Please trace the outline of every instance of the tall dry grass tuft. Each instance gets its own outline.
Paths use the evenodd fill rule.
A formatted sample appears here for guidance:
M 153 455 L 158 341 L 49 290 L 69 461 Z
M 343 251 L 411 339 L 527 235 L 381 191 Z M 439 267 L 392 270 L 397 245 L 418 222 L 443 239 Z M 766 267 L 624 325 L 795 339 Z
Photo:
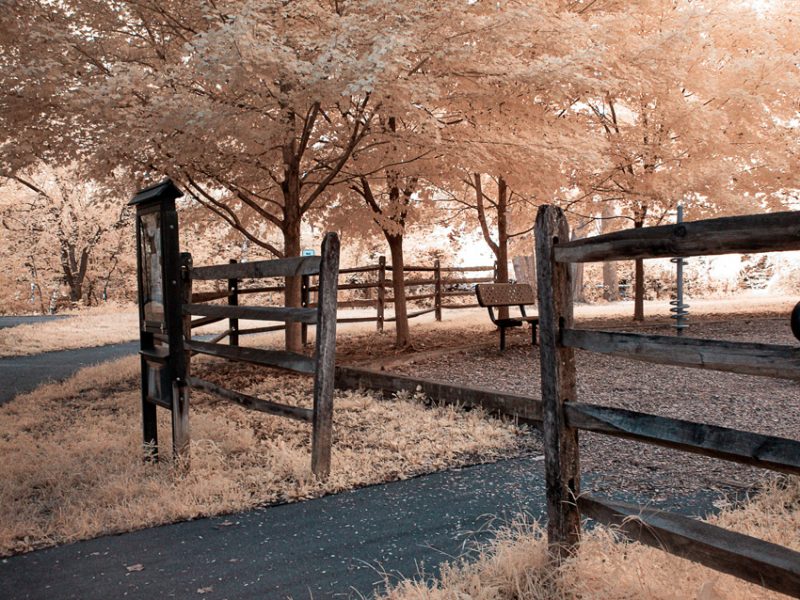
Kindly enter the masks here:
M 412 400 L 380 401 L 361 393 L 338 393 L 335 402 L 332 476 L 323 483 L 310 474 L 310 427 L 306 424 L 241 409 L 199 393 L 193 394 L 190 421 L 192 431 L 191 468 L 187 473 L 175 468 L 169 459 L 171 442 L 168 411 L 159 411 L 162 456 L 166 459 L 156 465 L 142 462 L 137 356 L 110 363 L 84 369 L 63 384 L 48 384 L 0 408 L 0 556 L 50 545 L 186 519 L 241 510 L 268 503 L 291 501 L 517 453 L 530 439 L 516 426 L 486 417 L 476 410 L 466 414 L 452 408 L 428 408 Z M 310 378 L 258 373 L 217 363 L 213 366 L 199 362 L 194 367 L 203 378 L 224 378 L 231 387 L 283 403 L 311 406 Z
M 612 529 L 599 527 L 585 533 L 578 555 L 555 571 L 547 563 L 546 533 L 537 522 L 522 520 L 499 530 L 496 540 L 480 549 L 474 562 L 461 561 L 442 565 L 440 575 L 433 585 L 408 580 L 401 582 L 387 593 L 384 600 L 542 600 L 573 599 L 622 600 L 645 598 L 656 600 L 696 599 L 701 600 L 761 600 L 787 597 L 655 549 L 621 540 Z M 709 520 L 718 525 L 800 550 L 800 479 L 794 478 L 785 486 L 770 484 L 742 508 L 730 506 Z

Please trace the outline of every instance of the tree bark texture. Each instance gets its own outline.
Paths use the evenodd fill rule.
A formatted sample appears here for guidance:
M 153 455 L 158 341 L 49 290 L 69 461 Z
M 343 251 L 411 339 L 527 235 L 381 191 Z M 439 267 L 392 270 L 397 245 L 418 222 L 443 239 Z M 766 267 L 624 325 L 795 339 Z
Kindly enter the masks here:
M 284 248 L 283 253 L 286 258 L 300 256 L 301 246 L 301 229 L 302 217 L 300 191 L 300 178 L 299 163 L 296 159 L 294 147 L 294 140 L 284 147 L 284 156 L 287 161 L 285 165 L 284 180 L 282 184 L 284 200 L 282 227 L 284 242 Z M 301 306 L 302 296 L 301 290 L 302 284 L 302 277 L 286 277 L 284 299 L 285 306 L 295 308 Z M 285 347 L 287 351 L 300 353 L 302 349 L 301 323 L 287 322 L 285 332 Z
M 411 342 L 405 290 L 404 275 L 403 235 L 391 235 L 385 232 L 385 237 L 390 248 L 392 272 L 392 279 L 396 332 L 396 347 L 401 348 L 409 346 Z

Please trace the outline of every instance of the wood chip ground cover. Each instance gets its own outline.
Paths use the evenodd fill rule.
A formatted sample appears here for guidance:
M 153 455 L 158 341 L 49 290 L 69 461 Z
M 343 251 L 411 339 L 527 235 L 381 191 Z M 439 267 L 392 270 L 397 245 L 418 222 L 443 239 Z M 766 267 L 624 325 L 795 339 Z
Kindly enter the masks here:
M 792 381 L 651 364 L 581 351 L 576 352 L 576 363 L 579 401 L 623 408 L 794 439 L 800 439 L 800 384 Z M 587 432 L 580 432 L 581 472 L 594 474 L 589 491 L 610 492 L 617 489 L 650 494 L 657 500 L 693 493 L 700 488 L 741 489 L 750 487 L 763 480 L 767 472 L 757 468 Z M 502 354 L 495 347 L 469 351 L 400 365 L 393 370 L 418 377 L 465 385 L 479 386 L 540 397 L 538 349 L 524 343 L 527 335 L 517 332 L 514 338 L 514 345 Z M 791 333 L 788 317 L 738 316 L 727 319 L 694 323 L 687 335 L 693 337 L 781 344 L 800 346 Z M 609 323 L 585 322 L 581 326 L 667 335 L 673 334 L 666 324 L 633 328 L 628 320 Z

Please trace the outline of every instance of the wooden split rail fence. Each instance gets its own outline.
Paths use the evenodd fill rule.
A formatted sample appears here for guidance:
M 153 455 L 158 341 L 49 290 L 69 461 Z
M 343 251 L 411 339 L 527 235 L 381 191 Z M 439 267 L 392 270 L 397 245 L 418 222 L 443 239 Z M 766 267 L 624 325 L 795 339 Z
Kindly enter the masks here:
M 800 380 L 800 347 L 583 330 L 574 327 L 569 263 L 793 250 L 800 250 L 800 211 L 724 218 L 624 231 L 569 242 L 569 227 L 562 211 L 550 205 L 539 209 L 535 228 L 540 324 L 540 348 L 549 541 L 555 555 L 562 557 L 572 553 L 580 539 L 581 513 L 607 524 L 619 525 L 629 537 L 785 594 L 800 595 L 800 552 L 671 513 L 641 508 L 580 493 L 578 429 L 586 429 L 794 474 L 800 474 L 800 442 L 792 440 L 606 407 L 578 403 L 574 351 L 578 349 L 655 363 Z
M 453 267 L 441 266 L 438 259 L 430 266 L 405 266 L 403 272 L 417 275 L 404 280 L 404 288 L 429 287 L 429 291 L 407 295 L 407 302 L 432 301 L 432 306 L 408 312 L 409 320 L 433 312 L 437 321 L 442 321 L 442 310 L 462 309 L 478 307 L 477 302 L 455 303 L 447 300 L 456 297 L 474 297 L 474 289 L 458 287 L 496 281 L 497 266 Z M 394 322 L 396 317 L 386 317 L 386 308 L 396 300 L 385 292 L 392 290 L 391 267 L 381 255 L 378 264 L 339 269 L 339 276 L 365 275 L 374 281 L 339 283 L 338 292 L 376 290 L 375 298 L 341 299 L 336 306 L 340 308 L 375 308 L 375 314 L 362 316 L 337 316 L 337 323 L 375 322 L 377 331 L 383 331 L 385 323 Z M 238 306 L 241 295 L 275 293 L 283 294 L 285 287 L 281 285 L 242 286 L 245 280 L 270 277 L 258 265 L 273 261 L 257 261 L 249 263 L 237 263 L 231 260 L 232 265 L 239 264 L 239 268 L 226 265 L 198 268 L 204 279 L 227 280 L 227 288 L 223 290 L 195 292 L 191 297 L 193 305 L 226 299 L 229 306 Z M 246 311 L 235 317 L 227 317 L 222 306 L 211 305 L 196 314 L 203 317 L 192 321 L 192 329 L 229 319 L 229 327 L 212 341 L 217 342 L 228 336 L 231 346 L 239 346 L 239 336 L 283 330 L 284 324 L 240 329 L 238 320 L 253 319 L 254 312 Z M 317 274 L 305 272 L 302 276 L 301 297 L 302 308 L 316 308 L 320 287 Z M 307 342 L 308 323 L 301 321 L 303 343 Z
M 247 408 L 312 423 L 312 472 L 323 477 L 329 473 L 331 457 L 334 373 L 339 253 L 339 238 L 330 232 L 324 239 L 320 256 L 290 258 L 243 263 L 193 267 L 190 255 L 183 255 L 184 296 L 192 300 L 183 304 L 185 348 L 190 354 L 199 353 L 237 361 L 285 369 L 314 376 L 313 409 L 278 404 L 231 390 L 189 374 L 187 381 L 190 387 L 214 394 Z M 308 277 L 313 275 L 319 278 L 317 289 L 320 301 L 313 307 L 290 308 L 238 305 L 238 280 L 274 277 Z M 257 328 L 241 331 L 238 327 L 238 319 L 292 322 L 317 326 L 315 357 L 287 351 L 238 347 L 238 337 L 240 333 L 273 330 L 285 326 Z M 191 339 L 191 328 L 229 318 L 229 330 L 207 342 Z M 191 293 L 193 280 L 228 280 L 228 290 L 224 293 Z M 208 305 L 201 302 L 226 297 L 228 305 Z M 217 343 L 226 335 L 230 337 L 230 346 Z M 192 315 L 201 317 L 192 321 Z
M 541 399 L 486 389 L 457 386 L 357 368 L 339 367 L 336 374 L 336 387 L 374 389 L 390 395 L 399 391 L 420 392 L 437 402 L 474 406 L 541 425 L 544 437 L 549 547 L 556 563 L 575 552 L 580 540 L 582 515 L 619 527 L 628 537 L 784 594 L 800 597 L 800 552 L 680 515 L 581 494 L 578 430 L 590 431 L 768 469 L 791 475 L 800 475 L 800 441 L 617 408 L 577 402 L 575 348 L 647 362 L 766 376 L 800 381 L 800 347 L 583 330 L 574 327 L 569 264 L 573 262 L 722 254 L 727 253 L 800 250 L 800 212 L 725 218 L 619 232 L 570 242 L 568 224 L 561 210 L 550 205 L 540 208 L 535 227 L 540 331 Z

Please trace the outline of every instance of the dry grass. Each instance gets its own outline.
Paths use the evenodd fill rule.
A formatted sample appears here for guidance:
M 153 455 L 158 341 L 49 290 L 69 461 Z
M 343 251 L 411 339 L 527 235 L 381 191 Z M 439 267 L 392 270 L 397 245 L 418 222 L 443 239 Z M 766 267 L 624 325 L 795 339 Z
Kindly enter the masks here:
M 242 409 L 197 393 L 192 398 L 191 426 L 192 430 L 191 470 L 184 474 L 167 459 L 155 465 L 142 463 L 137 357 L 131 357 L 83 370 L 63 384 L 49 384 L 0 408 L 0 555 L 22 552 L 49 545 L 186 519 L 241 510 L 267 503 L 296 500 L 520 452 L 528 439 L 522 430 L 475 412 L 466 413 L 450 408 L 427 408 L 414 400 L 378 401 L 367 395 L 350 393 L 336 397 L 332 474 L 325 483 L 310 475 L 310 434 L 308 425 Z M 228 386 L 290 404 L 310 405 L 309 378 L 257 374 L 237 366 L 199 362 L 193 368 L 209 379 L 224 378 Z M 170 454 L 168 412 L 161 409 L 160 431 L 162 454 Z
M 68 318 L 32 324 L 25 324 L 9 328 L 0 329 L 0 357 L 33 355 L 43 352 L 99 346 L 138 339 L 138 313 L 136 308 L 104 307 L 100 309 L 87 309 Z
M 434 587 L 411 581 L 403 581 L 385 596 L 386 600 L 526 600 L 581 599 L 615 600 L 643 598 L 653 599 L 744 600 L 760 600 L 786 597 L 735 578 L 639 544 L 620 541 L 610 529 L 599 527 L 585 534 L 578 556 L 555 571 L 548 566 L 544 533 L 536 522 L 519 522 L 501 530 L 493 543 L 480 550 L 476 561 L 445 564 Z M 710 520 L 718 525 L 800 550 L 800 479 L 794 478 L 785 489 L 773 485 L 740 509 L 729 507 Z

